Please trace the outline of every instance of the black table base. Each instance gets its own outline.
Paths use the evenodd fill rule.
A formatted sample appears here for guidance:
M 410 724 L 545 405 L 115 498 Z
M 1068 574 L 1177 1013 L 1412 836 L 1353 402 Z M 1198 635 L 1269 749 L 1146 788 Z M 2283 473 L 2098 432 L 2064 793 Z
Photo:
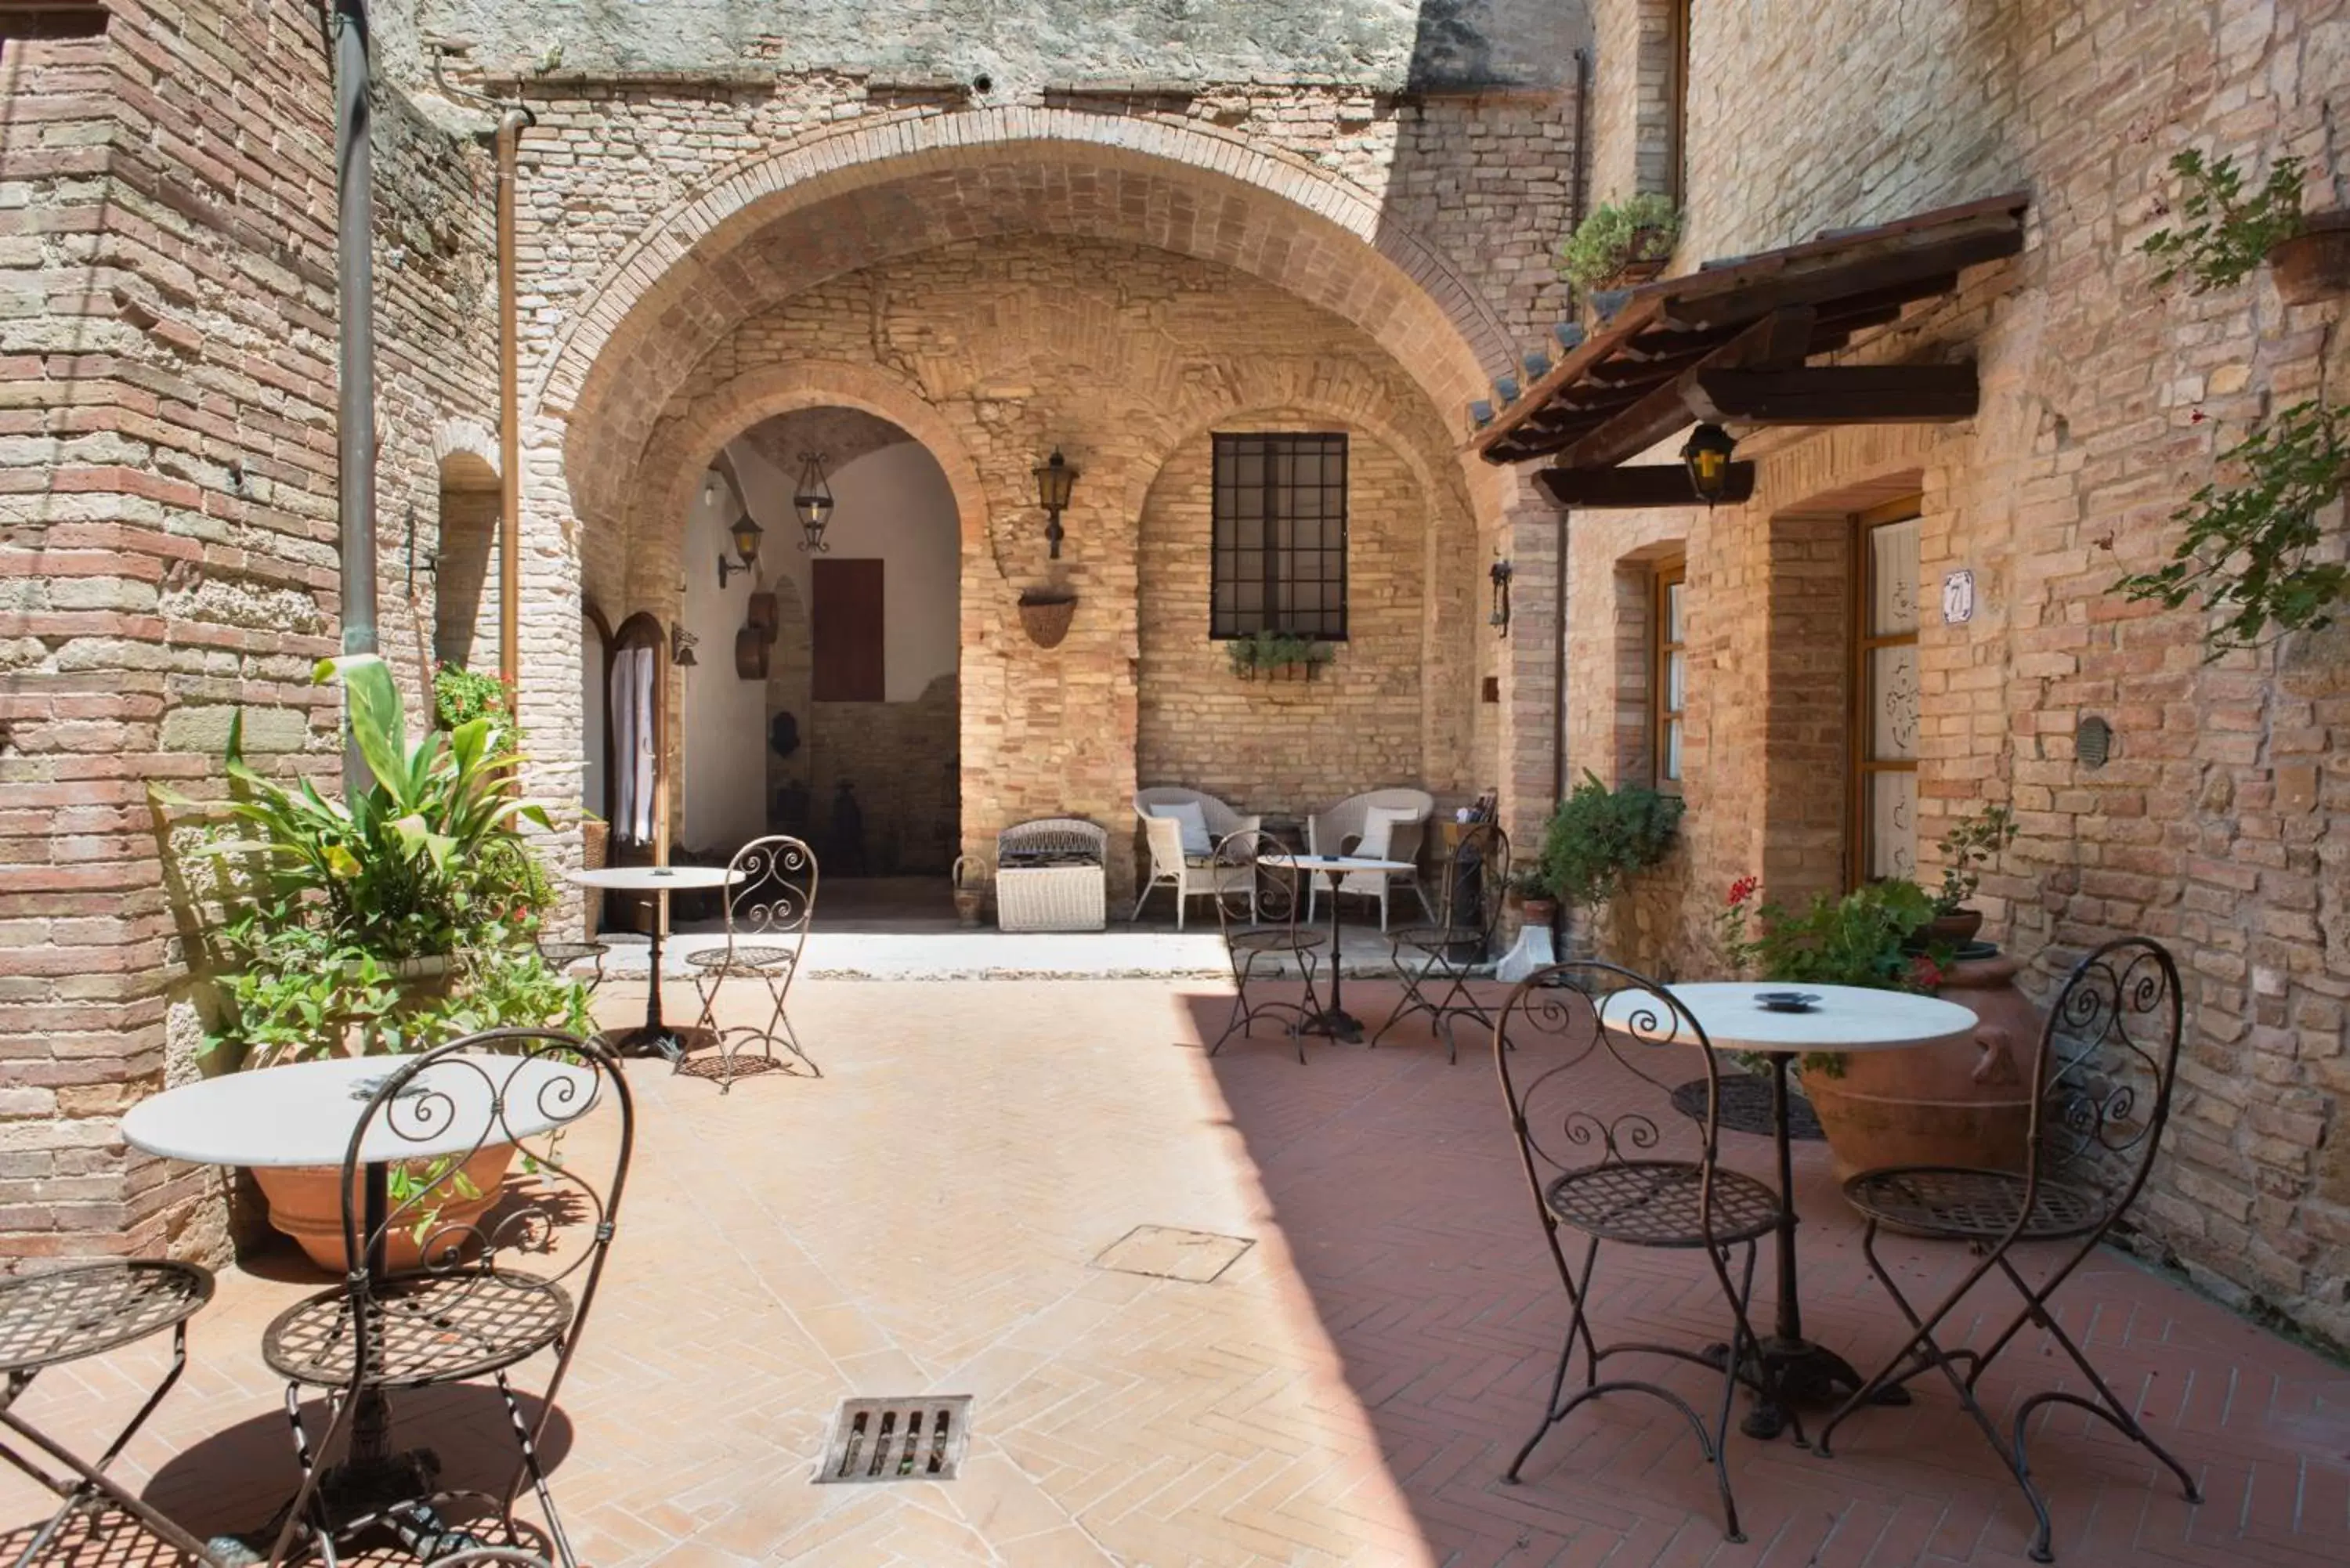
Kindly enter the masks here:
M 1364 1025 L 1359 1019 L 1339 1008 L 1335 1007 L 1306 1015 L 1299 1026 L 1299 1033 L 1325 1036 L 1337 1043 L 1360 1044 L 1364 1036 Z
M 1765 1441 L 1778 1438 L 1794 1424 L 1787 1405 L 1836 1407 L 1864 1385 L 1866 1379 L 1839 1355 L 1811 1341 L 1765 1336 L 1757 1348 L 1761 1365 L 1742 1369 L 1741 1380 L 1755 1391 L 1756 1402 L 1741 1422 L 1740 1430 L 1749 1438 Z M 1907 1406 L 1913 1401 L 1908 1388 L 1897 1384 L 1881 1388 L 1869 1403 L 1880 1406 Z M 1728 1359 L 1729 1345 L 1716 1342 L 1703 1353 L 1708 1364 L 1719 1367 Z
M 654 1023 L 606 1032 L 598 1038 L 620 1056 L 658 1057 L 675 1064 L 691 1052 L 716 1048 L 719 1042 L 716 1031 L 689 1027 L 675 1027 Z

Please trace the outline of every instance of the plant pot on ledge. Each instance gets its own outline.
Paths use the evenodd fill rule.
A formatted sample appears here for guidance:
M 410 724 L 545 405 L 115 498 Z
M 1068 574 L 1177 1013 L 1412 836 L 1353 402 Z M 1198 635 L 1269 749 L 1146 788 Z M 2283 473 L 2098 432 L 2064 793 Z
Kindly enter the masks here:
M 2305 305 L 2350 293 L 2350 209 L 2307 215 L 2300 232 L 2271 246 L 2266 257 L 2281 297 L 2290 304 Z
M 1077 600 L 1074 594 L 1036 591 L 1022 593 L 1018 607 L 1021 621 L 1029 639 L 1037 647 L 1049 649 L 1057 646 L 1064 640 L 1069 629 Z

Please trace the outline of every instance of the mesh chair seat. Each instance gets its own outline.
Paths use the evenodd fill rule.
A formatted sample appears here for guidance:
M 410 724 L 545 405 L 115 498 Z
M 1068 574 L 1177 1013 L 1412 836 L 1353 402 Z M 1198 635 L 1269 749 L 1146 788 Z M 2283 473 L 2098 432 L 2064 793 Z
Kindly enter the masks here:
M 1679 1161 L 1611 1161 L 1568 1171 L 1551 1180 L 1544 1191 L 1545 1205 L 1562 1222 L 1598 1239 L 1656 1248 L 1699 1248 L 1709 1243 L 1700 1203 L 1703 1170 L 1697 1163 Z M 1711 1241 L 1717 1245 L 1751 1241 L 1774 1231 L 1782 1213 L 1777 1195 L 1761 1182 L 1734 1171 L 1716 1168 L 1712 1184 L 1713 1231 Z
M 1325 934 L 1291 928 L 1265 928 L 1231 932 L 1227 937 L 1228 946 L 1236 950 L 1253 952 L 1277 951 L 1297 952 L 1316 950 L 1324 946 L 1327 940 Z
M 1399 928 L 1391 934 L 1391 939 L 1398 946 L 1408 946 L 1425 952 L 1444 952 L 1458 945 L 1467 943 L 1482 943 L 1486 933 L 1480 928 L 1455 926 L 1424 926 Z
M 421 1386 L 474 1378 L 512 1366 L 560 1340 L 575 1315 L 571 1297 L 558 1284 L 513 1271 L 462 1269 L 395 1277 L 375 1288 L 373 1303 L 379 1315 L 376 1369 L 368 1382 L 380 1386 Z M 292 1381 L 320 1386 L 348 1386 L 355 1372 L 349 1293 L 340 1287 L 308 1297 L 276 1317 L 264 1334 L 263 1355 L 272 1370 Z
M 2088 1234 L 2106 1223 L 2111 1207 L 2103 1193 L 2043 1179 L 2033 1199 L 2029 1218 L 2022 1213 L 2028 1182 L 2022 1174 L 1954 1168 L 1898 1168 L 1862 1173 L 1846 1183 L 1846 1198 L 1866 1216 L 1907 1233 L 1949 1240 L 1996 1240 L 2006 1235 L 2023 1218 L 2020 1240 L 2062 1240 Z
M 723 947 L 699 950 L 689 954 L 686 961 L 691 966 L 707 971 L 722 971 L 729 972 L 768 972 L 789 968 L 797 959 L 796 950 L 780 947 L 758 946 L 736 946 L 730 951 Z
M 546 963 L 558 971 L 565 971 L 573 963 L 592 959 L 599 961 L 609 952 L 608 944 L 592 941 L 542 941 L 536 945 L 540 955 Z
M 0 1371 L 19 1372 L 97 1355 L 130 1344 L 188 1320 L 211 1299 L 213 1278 L 203 1269 L 176 1262 L 120 1261 L 81 1265 L 0 1282 Z

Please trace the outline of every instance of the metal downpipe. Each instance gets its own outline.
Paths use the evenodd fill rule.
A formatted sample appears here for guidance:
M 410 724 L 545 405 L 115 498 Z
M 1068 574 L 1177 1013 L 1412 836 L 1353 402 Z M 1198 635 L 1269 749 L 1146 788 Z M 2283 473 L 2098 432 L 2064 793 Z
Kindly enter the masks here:
M 521 493 L 518 389 L 518 333 L 516 227 L 518 136 L 536 120 L 528 109 L 516 106 L 503 112 L 495 135 L 496 186 L 496 260 L 498 271 L 501 503 L 499 534 L 499 671 L 515 714 L 519 717 L 520 496 Z
M 369 36 L 365 0 L 332 0 L 338 190 L 338 321 L 340 327 L 338 369 L 338 501 L 341 647 L 347 655 L 379 651 L 374 467 L 377 443 L 373 394 L 374 361 L 372 307 L 372 194 Z M 361 784 L 369 774 L 354 746 L 346 746 L 346 781 Z

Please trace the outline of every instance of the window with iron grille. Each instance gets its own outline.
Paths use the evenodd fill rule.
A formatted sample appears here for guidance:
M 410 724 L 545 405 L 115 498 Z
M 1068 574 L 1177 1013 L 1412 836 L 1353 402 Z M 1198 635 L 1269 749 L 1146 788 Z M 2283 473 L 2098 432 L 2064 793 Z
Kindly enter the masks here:
M 1264 631 L 1326 640 L 1347 638 L 1347 438 L 1342 434 L 1216 434 L 1213 439 L 1211 637 L 1221 640 Z

